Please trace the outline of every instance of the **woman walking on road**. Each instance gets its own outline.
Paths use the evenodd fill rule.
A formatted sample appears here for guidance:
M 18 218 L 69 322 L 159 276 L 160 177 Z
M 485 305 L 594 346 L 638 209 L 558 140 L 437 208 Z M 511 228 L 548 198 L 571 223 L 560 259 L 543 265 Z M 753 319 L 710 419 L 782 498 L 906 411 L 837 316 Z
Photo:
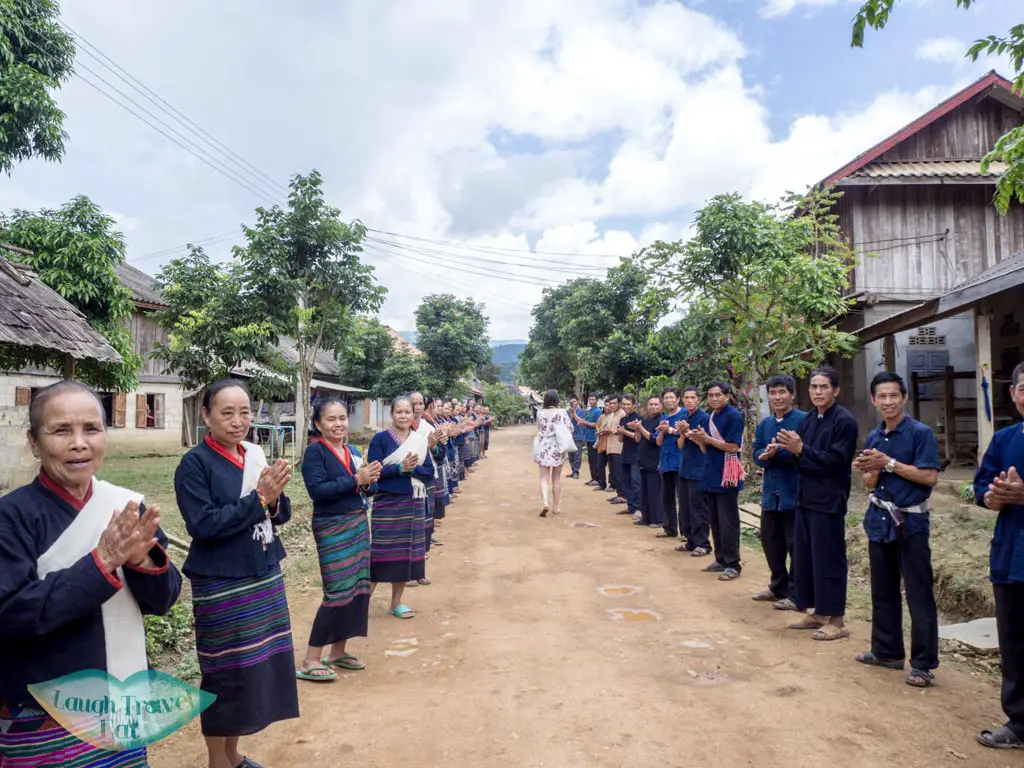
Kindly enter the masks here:
M 561 476 L 565 455 L 559 444 L 556 428 L 560 426 L 565 429 L 571 440 L 572 426 L 564 409 L 559 408 L 559 396 L 557 390 L 551 389 L 545 393 L 542 410 L 537 415 L 538 431 L 535 443 L 534 458 L 540 469 L 540 485 L 543 507 L 540 516 L 546 517 L 549 510 L 549 488 L 551 493 L 554 513 L 558 515 L 561 486 Z

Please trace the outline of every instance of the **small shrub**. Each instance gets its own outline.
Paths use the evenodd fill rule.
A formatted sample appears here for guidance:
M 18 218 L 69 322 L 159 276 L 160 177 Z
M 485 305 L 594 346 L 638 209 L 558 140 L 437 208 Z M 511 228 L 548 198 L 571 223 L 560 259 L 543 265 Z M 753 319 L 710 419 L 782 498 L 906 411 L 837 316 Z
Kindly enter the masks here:
M 147 653 L 152 656 L 170 652 L 181 652 L 191 647 L 193 627 L 193 617 L 190 604 L 183 602 L 177 602 L 165 616 L 154 616 L 148 615 L 144 617 Z
M 973 483 L 965 480 L 960 484 L 959 493 L 960 499 L 965 502 L 971 503 L 975 503 L 975 497 Z

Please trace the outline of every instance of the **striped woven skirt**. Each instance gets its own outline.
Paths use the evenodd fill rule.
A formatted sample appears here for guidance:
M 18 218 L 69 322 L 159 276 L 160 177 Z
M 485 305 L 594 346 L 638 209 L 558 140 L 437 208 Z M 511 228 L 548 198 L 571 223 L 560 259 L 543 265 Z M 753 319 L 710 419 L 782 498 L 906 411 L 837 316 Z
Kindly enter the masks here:
M 77 739 L 40 708 L 0 703 L 0 767 L 5 768 L 145 768 L 147 764 L 145 748 L 114 752 L 97 748 Z
M 354 637 L 365 637 L 368 633 L 368 614 L 370 595 L 370 533 L 365 512 L 353 514 L 315 516 L 311 524 L 317 546 L 323 589 L 323 602 L 316 615 L 308 642 L 311 647 L 322 647 Z
M 426 495 L 424 507 L 424 529 L 425 551 L 429 553 L 431 546 L 431 541 L 434 531 L 434 513 L 436 501 L 435 498 L 436 492 L 436 477 L 434 482 L 426 486 Z
M 418 580 L 425 577 L 425 499 L 414 499 L 412 495 L 379 493 L 374 498 L 371 520 L 372 541 L 371 546 L 371 581 L 390 583 Z
M 434 496 L 434 501 L 433 520 L 444 519 L 449 496 L 448 464 L 445 462 L 441 466 L 438 478 L 435 479 L 436 484 Z
M 202 677 L 201 689 L 218 697 L 201 715 L 203 736 L 232 737 L 253 734 L 275 722 L 298 717 L 298 700 L 290 620 L 283 578 L 279 568 L 261 576 L 241 578 L 213 578 L 195 577 L 191 578 L 197 654 Z

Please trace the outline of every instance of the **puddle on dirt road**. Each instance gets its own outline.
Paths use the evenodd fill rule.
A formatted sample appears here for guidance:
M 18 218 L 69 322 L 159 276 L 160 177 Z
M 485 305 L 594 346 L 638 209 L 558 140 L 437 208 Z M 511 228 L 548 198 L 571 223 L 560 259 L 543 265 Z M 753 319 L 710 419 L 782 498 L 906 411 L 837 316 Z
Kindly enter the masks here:
M 396 657 L 409 657 L 418 651 L 418 639 L 414 637 L 413 638 L 399 639 L 391 642 L 391 645 L 397 647 L 384 650 L 385 656 Z
M 637 586 L 616 584 L 608 584 L 598 587 L 598 592 L 602 595 L 612 597 L 627 596 L 636 594 L 642 591 L 642 588 Z
M 681 641 L 679 645 L 690 648 L 703 649 L 709 649 L 714 647 L 711 644 L 699 641 L 693 640 L 689 640 L 685 641 Z
M 577 521 L 569 522 L 566 524 L 570 527 L 579 528 L 601 528 L 601 525 L 589 522 Z
M 661 615 L 652 609 L 642 608 L 643 609 L 620 608 L 613 608 L 606 611 L 608 618 L 614 621 L 639 622 L 653 622 L 662 620 Z

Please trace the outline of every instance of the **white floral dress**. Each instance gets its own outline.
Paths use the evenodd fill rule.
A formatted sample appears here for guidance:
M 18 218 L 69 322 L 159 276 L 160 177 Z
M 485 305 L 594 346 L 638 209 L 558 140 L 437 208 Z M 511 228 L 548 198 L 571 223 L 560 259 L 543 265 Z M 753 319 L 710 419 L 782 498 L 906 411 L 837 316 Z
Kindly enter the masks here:
M 565 455 L 559 450 L 555 430 L 555 425 L 561 423 L 572 432 L 572 428 L 567 413 L 562 409 L 544 409 L 538 412 L 537 421 L 538 425 L 537 446 L 535 453 L 535 461 L 539 466 L 546 467 L 563 466 Z

